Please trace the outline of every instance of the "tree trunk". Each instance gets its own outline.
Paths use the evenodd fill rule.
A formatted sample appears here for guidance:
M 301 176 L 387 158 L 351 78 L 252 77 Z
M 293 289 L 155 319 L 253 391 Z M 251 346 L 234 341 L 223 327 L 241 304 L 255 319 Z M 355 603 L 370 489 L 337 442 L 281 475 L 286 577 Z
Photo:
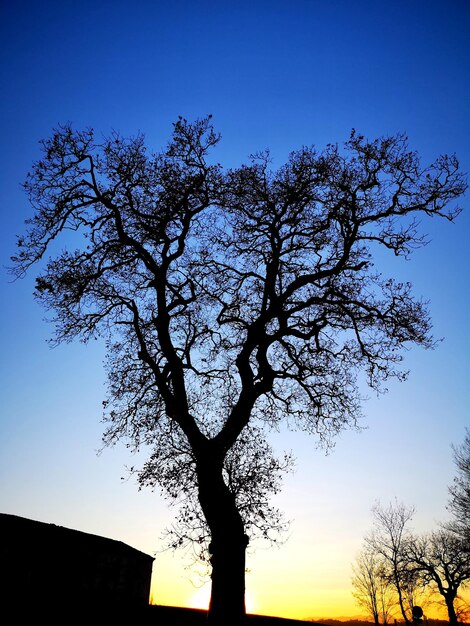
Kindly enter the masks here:
M 406 626 L 410 626 L 411 623 L 408 617 L 404 606 L 403 595 L 400 578 L 397 572 L 396 565 L 394 565 L 395 571 L 394 575 L 395 577 L 395 586 L 397 590 L 400 610 L 402 614 Z
M 236 506 L 234 498 L 223 480 L 222 461 L 207 457 L 198 464 L 199 500 L 211 532 L 211 542 L 210 547 L 212 571 L 212 585 L 208 619 L 208 623 L 215 626 L 239 626 L 244 623 L 245 613 L 245 560 L 247 541 L 242 520 Z
M 244 534 L 242 542 L 238 539 L 234 541 L 234 537 L 227 534 L 223 539 L 219 538 L 217 542 L 213 540 L 211 544 L 212 584 L 208 624 L 238 626 L 244 623 L 245 612 L 245 557 L 246 543 Z
M 446 595 L 445 597 L 445 601 L 448 613 L 449 620 L 449 624 L 453 626 L 457 626 L 458 622 L 458 619 L 455 611 L 454 604 L 455 596 L 451 595 L 452 596 Z

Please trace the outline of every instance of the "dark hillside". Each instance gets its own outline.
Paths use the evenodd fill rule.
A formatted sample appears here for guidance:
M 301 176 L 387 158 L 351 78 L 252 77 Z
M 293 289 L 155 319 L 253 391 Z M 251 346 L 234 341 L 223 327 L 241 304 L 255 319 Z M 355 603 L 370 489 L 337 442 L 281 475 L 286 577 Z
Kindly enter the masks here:
M 373 622 L 359 619 L 325 619 L 320 620 L 323 626 L 374 626 Z M 436 619 L 425 617 L 422 623 L 425 626 L 448 626 L 449 622 L 446 620 Z M 394 619 L 390 619 L 390 626 L 397 624 L 397 626 L 404 626 L 403 620 L 398 620 L 396 623 Z M 459 622 L 459 626 L 469 626 L 468 622 Z M 305 623 L 304 621 L 299 623 Z
M 162 606 L 151 606 L 149 609 L 149 614 L 152 624 L 157 624 L 163 626 L 202 626 L 207 624 L 206 612 L 202 610 L 181 608 Z M 248 615 L 246 622 L 246 626 L 299 626 L 310 622 L 272 617 L 253 615 Z
M 207 626 L 207 612 L 203 610 L 155 605 L 134 609 L 127 609 L 123 607 L 106 609 L 101 607 L 86 606 L 72 603 L 60 602 L 53 603 L 45 601 L 42 605 L 26 605 L 11 611 L 11 620 L 7 624 L 26 623 L 41 623 L 45 620 L 48 625 L 91 624 L 97 624 L 103 626 L 114 623 L 119 624 L 127 623 L 133 626 Z M 253 615 L 247 615 L 245 626 L 300 626 L 314 623 L 309 621 L 303 621 L 272 617 Z

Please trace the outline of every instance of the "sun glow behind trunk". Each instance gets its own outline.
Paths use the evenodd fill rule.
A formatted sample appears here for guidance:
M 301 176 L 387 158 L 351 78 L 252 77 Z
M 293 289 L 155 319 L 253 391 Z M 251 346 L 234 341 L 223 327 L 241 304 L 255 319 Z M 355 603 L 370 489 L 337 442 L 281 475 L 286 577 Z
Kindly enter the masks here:
M 188 607 L 207 610 L 209 606 L 211 591 L 211 587 L 210 583 L 207 583 L 198 589 L 190 599 L 188 603 Z M 256 609 L 256 604 L 251 594 L 247 592 L 245 597 L 246 609 L 247 613 L 253 613 Z

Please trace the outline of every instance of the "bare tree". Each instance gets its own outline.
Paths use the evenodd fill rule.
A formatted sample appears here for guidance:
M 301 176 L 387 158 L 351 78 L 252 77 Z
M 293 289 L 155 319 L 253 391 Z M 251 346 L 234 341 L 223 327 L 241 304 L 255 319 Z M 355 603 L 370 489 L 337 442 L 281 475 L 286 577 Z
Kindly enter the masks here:
M 457 446 L 453 446 L 453 457 L 457 472 L 452 484 L 449 488 L 450 498 L 448 508 L 454 518 L 447 526 L 451 531 L 456 533 L 464 542 L 470 553 L 470 432 L 467 428 L 463 443 Z
M 425 584 L 430 585 L 441 595 L 445 603 L 449 619 L 449 623 L 455 626 L 458 622 L 458 618 L 455 605 L 459 589 L 470 582 L 470 556 L 466 542 L 455 534 L 446 530 L 439 530 L 428 535 L 413 539 L 408 544 L 408 557 L 412 565 L 421 576 Z
M 271 172 L 268 153 L 259 154 L 247 165 L 226 172 L 209 160 L 209 151 L 220 141 L 208 118 L 191 123 L 179 119 L 169 146 L 158 154 L 148 154 L 142 135 L 128 140 L 116 134 L 98 141 L 91 130 L 76 131 L 69 125 L 59 128 L 43 145 L 43 155 L 25 182 L 35 212 L 13 260 L 17 277 L 53 251 L 36 282 L 36 297 L 55 313 L 55 342 L 105 337 L 108 350 L 109 396 L 106 407 L 106 443 L 125 438 L 134 446 L 151 445 L 151 464 L 144 468 L 143 483 L 153 466 L 155 481 L 169 481 L 171 493 L 195 493 L 210 534 L 212 585 L 210 617 L 213 623 L 237 624 L 244 614 L 246 530 L 237 495 L 227 478 L 228 456 L 250 424 L 271 427 L 284 420 L 327 441 L 339 431 L 358 422 L 361 400 L 355 378 L 364 371 L 370 386 L 378 390 L 390 377 L 406 378 L 400 367 L 402 348 L 407 345 L 433 346 L 426 304 L 413 298 L 410 285 L 384 277 L 374 268 L 374 252 L 381 247 L 400 257 L 426 243 L 418 228 L 421 216 L 439 216 L 453 221 L 460 209 L 447 206 L 467 188 L 455 156 L 443 156 L 424 168 L 402 135 L 369 141 L 354 131 L 342 149 L 331 144 L 322 153 L 307 147 L 293 153 L 285 165 Z M 247 458 L 242 448 L 232 461 L 242 466 Z M 263 517 L 254 497 L 250 515 Z M 63 253 L 51 244 L 62 236 Z
M 383 561 L 384 569 L 384 576 L 393 585 L 396 592 L 400 611 L 406 624 L 410 624 L 409 612 L 414 603 L 414 594 L 417 583 L 415 571 L 410 565 L 408 554 L 408 544 L 412 536 L 408 525 L 415 512 L 413 507 L 407 507 L 402 503 L 397 502 L 384 507 L 378 502 L 373 508 L 374 527 L 372 531 L 366 538 L 366 543 L 371 551 L 380 556 Z
M 392 596 L 392 586 L 386 574 L 386 567 L 382 557 L 366 545 L 359 554 L 353 567 L 353 576 L 352 580 L 353 590 L 353 595 L 359 605 L 364 608 L 373 619 L 376 626 L 381 623 L 386 625 L 389 621 L 394 600 Z

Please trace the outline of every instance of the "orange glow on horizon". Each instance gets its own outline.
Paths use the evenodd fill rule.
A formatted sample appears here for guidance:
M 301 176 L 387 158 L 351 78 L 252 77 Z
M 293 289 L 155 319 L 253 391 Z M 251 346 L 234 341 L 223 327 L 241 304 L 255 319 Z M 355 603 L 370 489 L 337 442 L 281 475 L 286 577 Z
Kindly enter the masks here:
M 265 556 L 268 562 L 262 563 L 258 560 L 257 567 L 247 573 L 246 584 L 246 604 L 247 612 L 262 615 L 298 619 L 355 617 L 362 612 L 356 605 L 350 589 L 348 576 L 344 578 L 337 572 L 334 580 L 327 579 L 325 568 L 318 567 L 319 578 L 309 577 L 309 571 L 291 556 L 290 569 L 277 551 L 260 551 L 258 558 Z M 208 609 L 210 595 L 210 580 L 200 587 L 193 585 L 198 576 L 191 577 L 191 568 L 186 566 L 176 553 L 166 553 L 159 555 L 154 565 L 151 595 L 154 604 L 192 608 Z
M 247 571 L 246 582 L 246 607 L 248 613 L 292 619 L 321 621 L 325 619 L 336 619 L 342 621 L 357 619 L 371 620 L 356 603 L 351 591 L 349 568 L 328 570 L 328 561 L 324 558 L 304 566 L 295 551 L 290 552 L 291 559 L 282 561 L 282 551 L 260 551 L 257 555 L 256 567 Z M 158 555 L 153 571 L 151 596 L 153 603 L 161 605 L 202 609 L 207 610 L 209 604 L 211 584 L 209 580 L 201 586 L 196 587 L 195 582 L 198 578 L 190 575 L 190 569 L 172 552 Z M 426 606 L 425 613 L 428 618 L 446 619 L 446 613 L 434 603 Z M 465 594 L 465 599 L 470 599 L 469 594 Z

